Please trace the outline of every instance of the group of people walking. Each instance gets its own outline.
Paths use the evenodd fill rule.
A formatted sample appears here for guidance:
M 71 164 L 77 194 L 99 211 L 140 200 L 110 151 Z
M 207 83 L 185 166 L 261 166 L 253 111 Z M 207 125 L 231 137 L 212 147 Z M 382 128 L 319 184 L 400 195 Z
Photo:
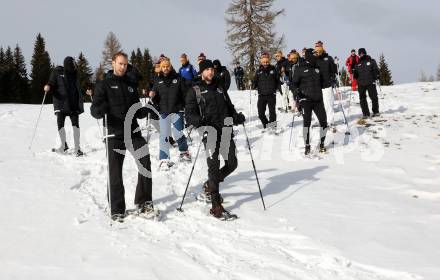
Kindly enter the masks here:
M 159 132 L 159 171 L 169 170 L 174 165 L 169 152 L 175 146 L 179 147 L 179 162 L 191 162 L 193 159 L 189 151 L 185 127 L 190 127 L 199 132 L 207 155 L 208 175 L 202 191 L 203 197 L 212 204 L 210 214 L 219 219 L 227 219 L 233 215 L 223 208 L 219 185 L 236 169 L 238 164 L 232 126 L 244 124 L 246 117 L 235 109 L 228 92 L 231 82 L 230 72 L 218 59 L 211 61 L 202 53 L 197 57 L 198 69 L 190 63 L 187 54 L 180 55 L 180 68 L 176 71 L 168 57 L 162 54 L 154 66 L 154 78 L 149 89 L 138 92 L 141 78 L 137 70 L 129 64 L 127 54 L 119 52 L 112 57 L 112 69 L 106 73 L 104 80 L 98 82 L 94 90 L 86 88 L 86 93 L 92 98 L 91 115 L 97 119 L 103 119 L 108 165 L 108 196 L 112 220 L 123 221 L 126 210 L 122 173 L 125 151 L 129 150 L 135 156 L 138 166 L 138 179 L 134 201 L 140 215 L 150 216 L 154 211 L 152 192 L 151 160 L 148 151 L 148 141 L 142 136 L 137 119 L 148 118 Z M 276 95 L 279 91 L 283 96 L 282 110 L 303 114 L 305 154 L 310 154 L 310 129 L 313 111 L 317 117 L 320 127 L 320 151 L 325 152 L 325 139 L 328 128 L 335 125 L 333 105 L 334 101 L 334 91 L 339 75 L 334 59 L 325 51 L 323 43 L 319 40 L 313 48 L 304 48 L 301 53 L 292 50 L 286 59 L 280 50 L 275 55 L 276 65 L 271 65 L 272 56 L 267 51 L 261 54 L 260 65 L 250 83 L 251 88 L 258 92 L 258 116 L 262 125 L 262 132 L 277 132 Z M 83 155 L 80 146 L 79 114 L 84 113 L 83 92 L 79 85 L 76 66 L 72 57 L 66 57 L 63 66 L 56 67 L 52 72 L 44 89 L 46 93 L 52 93 L 61 146 L 54 151 L 62 153 L 68 150 L 64 127 L 65 117 L 69 117 L 74 128 L 74 152 L 78 157 Z M 358 58 L 354 52 L 346 62 L 354 85 L 357 80 L 363 116 L 370 117 L 366 95 L 366 90 L 373 102 L 373 117 L 379 113 L 377 94 L 374 82 L 378 79 L 377 63 L 361 47 Z M 234 71 L 235 81 L 239 90 L 245 90 L 244 70 L 237 61 Z M 142 93 L 150 98 L 145 107 L 139 100 Z M 220 165 L 220 156 L 224 161 L 224 166 Z M 270 116 L 266 116 L 267 108 Z

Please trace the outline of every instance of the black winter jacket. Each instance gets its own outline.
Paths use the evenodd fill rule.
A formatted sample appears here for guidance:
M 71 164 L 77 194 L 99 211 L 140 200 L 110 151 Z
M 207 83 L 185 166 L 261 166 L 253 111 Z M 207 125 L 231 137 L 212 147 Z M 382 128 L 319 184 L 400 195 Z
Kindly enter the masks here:
M 359 63 L 354 66 L 353 73 L 354 77 L 357 81 L 359 86 L 368 86 L 372 84 L 378 79 L 379 79 L 379 70 L 376 61 L 369 56 L 365 55 L 360 58 L 360 59 Z
M 292 89 L 295 99 L 299 100 L 304 99 L 315 101 L 317 102 L 322 101 L 322 82 L 323 80 L 321 71 L 317 67 L 313 67 L 310 63 L 306 62 L 301 64 L 295 71 L 292 82 Z
M 51 71 L 48 83 L 51 88 L 51 93 L 53 96 L 53 100 L 54 112 L 57 113 L 59 112 L 67 114 L 73 113 L 80 114 L 84 112 L 83 97 L 83 92 L 81 91 L 78 79 L 74 82 L 76 85 L 76 89 L 77 93 L 72 97 L 72 91 L 69 91 L 69 87 L 68 82 L 67 75 L 64 70 L 65 67 L 59 66 Z M 69 104 L 74 101 L 77 104 Z
M 237 78 L 243 78 L 244 76 L 244 69 L 240 66 L 239 66 L 235 68 L 234 71 L 234 76 Z
M 208 85 L 203 81 L 196 85 L 200 88 L 201 96 L 200 103 L 198 103 L 195 89 L 193 87 L 188 91 L 186 97 L 185 116 L 188 124 L 196 127 L 207 126 L 211 126 L 218 130 L 225 126 L 225 118 L 232 117 L 235 121 L 237 113 L 233 105 L 227 92 L 222 90 L 223 89 L 214 82 Z
M 259 95 L 270 95 L 275 94 L 281 83 L 280 80 L 279 76 L 274 66 L 270 65 L 267 67 L 260 66 L 259 70 L 256 73 L 252 83 L 253 89 L 257 89 Z
M 216 71 L 215 76 L 218 85 L 223 88 L 224 91 L 228 91 L 230 87 L 231 81 L 231 77 L 229 72 L 225 66 L 220 66 L 220 70 L 218 71 Z
M 332 87 L 335 83 L 336 81 L 337 67 L 335 63 L 333 58 L 326 53 L 324 52 L 320 57 L 319 55 L 317 62 L 318 68 L 319 68 L 322 75 L 323 80 L 322 83 L 323 88 L 327 88 Z
M 183 111 L 184 107 L 185 98 L 185 91 L 187 87 L 184 80 L 173 70 L 165 77 L 162 73 L 155 79 L 154 84 L 154 90 L 156 94 L 153 100 L 155 104 L 159 104 L 159 112 L 169 114 L 174 113 L 178 113 L 179 111 Z
M 108 131 L 110 135 L 113 134 L 117 137 L 123 137 L 124 133 L 124 122 L 128 112 L 132 105 L 137 104 L 138 106 L 142 106 L 139 99 L 137 88 L 133 87 L 128 76 L 119 77 L 112 74 L 113 75 L 107 77 L 96 85 L 95 91 L 91 108 L 91 114 L 94 118 L 101 119 L 108 113 Z M 133 133 L 138 127 L 137 118 L 145 118 L 150 111 L 144 107 L 137 111 L 131 121 L 131 129 L 132 135 L 141 136 L 140 131 Z

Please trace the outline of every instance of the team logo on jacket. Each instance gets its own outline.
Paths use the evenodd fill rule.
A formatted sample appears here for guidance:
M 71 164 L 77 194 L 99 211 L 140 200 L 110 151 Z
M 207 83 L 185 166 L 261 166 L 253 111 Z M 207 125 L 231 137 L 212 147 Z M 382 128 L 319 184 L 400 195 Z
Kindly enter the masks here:
M 177 83 L 177 79 L 175 79 L 171 82 L 175 84 Z
M 219 93 L 223 93 L 222 89 L 218 88 L 217 91 Z
M 315 72 L 319 74 L 320 70 L 319 69 L 315 69 Z
M 367 62 L 367 66 L 371 65 L 371 63 L 369 62 Z
M 307 69 L 303 72 L 306 73 L 310 71 Z
M 128 87 L 128 91 L 131 93 L 135 92 L 133 91 L 135 90 L 131 87 Z
M 324 61 L 328 61 L 328 57 L 326 57 L 325 56 Z
M 159 84 L 163 84 L 164 82 L 163 81 L 159 81 Z
M 118 86 L 111 86 L 112 89 L 118 89 Z
M 272 70 L 271 69 L 270 74 L 274 74 L 274 71 Z

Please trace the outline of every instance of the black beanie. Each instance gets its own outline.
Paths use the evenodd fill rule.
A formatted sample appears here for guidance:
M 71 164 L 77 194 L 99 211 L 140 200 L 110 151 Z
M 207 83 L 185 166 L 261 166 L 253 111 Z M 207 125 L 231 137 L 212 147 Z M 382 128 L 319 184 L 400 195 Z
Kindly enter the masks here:
M 358 55 L 365 54 L 363 55 L 367 55 L 367 52 L 365 48 L 360 48 L 358 51 Z
M 204 70 L 205 70 L 209 68 L 214 68 L 214 65 L 212 61 L 208 59 L 201 61 L 199 65 L 199 70 L 201 74 Z
M 64 59 L 64 68 L 67 73 L 75 73 L 76 71 L 74 60 L 72 57 L 68 56 Z
M 215 68 L 221 68 L 222 67 L 221 62 L 217 59 L 213 61 L 213 66 L 214 64 Z

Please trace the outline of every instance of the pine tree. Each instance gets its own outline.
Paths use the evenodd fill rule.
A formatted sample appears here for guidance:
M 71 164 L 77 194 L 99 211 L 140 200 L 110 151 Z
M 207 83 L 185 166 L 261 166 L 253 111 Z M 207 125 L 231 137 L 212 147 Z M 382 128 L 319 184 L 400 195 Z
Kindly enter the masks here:
M 0 47 L 0 103 L 2 103 L 5 98 L 5 95 L 7 91 L 5 82 L 4 82 L 6 78 L 5 75 L 6 70 L 5 63 L 5 56 L 3 47 Z
M 428 80 L 428 79 L 425 72 L 422 70 L 421 69 L 419 80 L 419 82 L 427 82 Z
M 102 58 L 102 66 L 104 70 L 110 70 L 112 66 L 112 59 L 113 55 L 120 51 L 121 51 L 121 45 L 115 34 L 113 32 L 109 32 L 104 42 L 104 49 L 102 53 L 103 57 Z
M 437 79 L 435 80 L 440 81 L 440 65 L 439 63 L 437 70 Z
M 100 81 L 102 81 L 104 79 L 105 71 L 103 66 L 102 63 L 100 63 L 98 68 L 95 71 L 94 78 L 94 82 L 95 84 Z
M 384 56 L 384 54 L 382 53 L 379 60 L 379 77 L 380 85 L 389 86 L 389 85 L 393 85 L 392 76 L 392 75 L 387 63 L 386 62 Z
M 11 59 L 12 59 L 12 55 L 10 47 L 7 48 L 6 53 L 3 48 L 2 46 L 0 49 L 0 103 L 5 103 L 9 102 L 10 98 L 10 70 L 12 62 Z
M 152 84 L 153 61 L 149 51 L 149 49 L 144 49 L 142 60 L 142 63 L 140 69 L 139 69 L 142 76 L 142 81 L 141 79 L 140 85 L 141 89 L 149 89 L 150 85 L 151 82 Z
M 0 98 L 0 102 L 2 103 L 6 103 L 13 102 L 14 86 L 13 82 L 14 70 L 13 52 L 10 46 L 8 46 L 3 56 L 3 61 L 2 78 L 1 82 L 2 86 Z
M 13 93 L 14 95 L 14 102 L 18 102 L 25 103 L 28 95 L 29 87 L 29 81 L 27 76 L 27 72 L 25 60 L 20 47 L 17 44 L 14 50 L 13 57 L 14 71 L 13 84 L 15 85 L 15 89 Z
M 284 44 L 284 36 L 278 37 L 274 31 L 274 22 L 276 18 L 284 12 L 284 10 L 272 11 L 271 9 L 275 0 L 233 0 L 226 12 L 227 15 L 226 22 L 228 26 L 227 35 L 227 44 L 233 55 L 233 59 L 242 61 L 246 73 L 247 79 L 252 79 L 259 63 L 258 58 L 259 53 L 263 51 L 268 51 L 272 52 L 282 48 Z
M 81 92 L 85 92 L 87 89 L 91 88 L 92 84 L 91 79 L 93 75 L 93 73 L 88 61 L 85 57 L 83 53 L 81 52 L 78 57 L 77 62 L 77 70 L 79 83 Z
M 37 104 L 41 102 L 44 94 L 43 89 L 49 78 L 52 66 L 49 55 L 45 48 L 45 41 L 39 32 L 36 38 L 34 46 L 34 51 L 31 62 L 31 72 L 30 76 L 31 80 L 29 95 L 26 99 L 27 102 Z M 51 103 L 51 97 L 50 95 L 46 97 L 47 103 Z

